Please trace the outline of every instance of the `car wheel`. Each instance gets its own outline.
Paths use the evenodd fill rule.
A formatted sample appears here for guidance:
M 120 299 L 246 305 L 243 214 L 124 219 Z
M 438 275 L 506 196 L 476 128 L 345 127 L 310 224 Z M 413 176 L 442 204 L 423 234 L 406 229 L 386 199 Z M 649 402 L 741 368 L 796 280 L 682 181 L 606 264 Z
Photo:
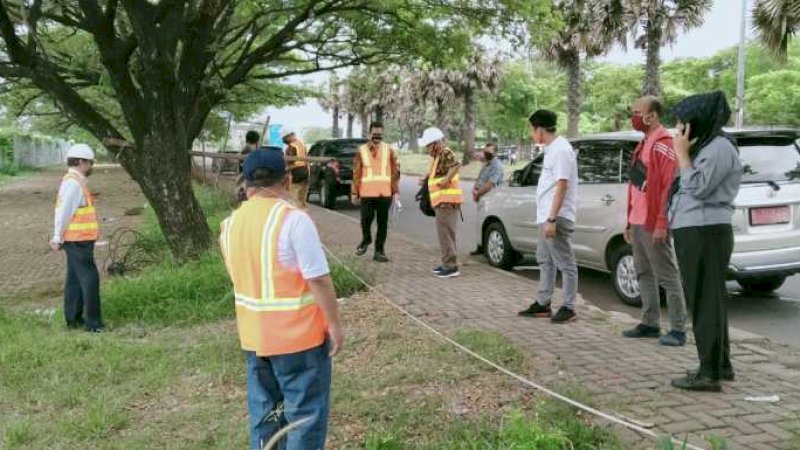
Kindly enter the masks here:
M 612 252 L 611 259 L 612 277 L 615 290 L 618 296 L 625 304 L 633 306 L 642 306 L 639 287 L 638 278 L 630 245 L 625 244 L 618 247 Z
M 330 175 L 326 175 L 320 184 L 320 189 L 319 193 L 321 206 L 328 209 L 335 209 L 336 201 L 336 181 Z
M 499 222 L 493 222 L 486 227 L 483 237 L 483 244 L 484 254 L 490 265 L 508 270 L 513 268 L 517 259 L 517 252 L 513 249 L 502 224 Z
M 752 293 L 770 293 L 780 288 L 785 281 L 786 277 L 784 276 L 772 276 L 770 277 L 737 279 L 737 283 L 743 288 L 745 292 Z

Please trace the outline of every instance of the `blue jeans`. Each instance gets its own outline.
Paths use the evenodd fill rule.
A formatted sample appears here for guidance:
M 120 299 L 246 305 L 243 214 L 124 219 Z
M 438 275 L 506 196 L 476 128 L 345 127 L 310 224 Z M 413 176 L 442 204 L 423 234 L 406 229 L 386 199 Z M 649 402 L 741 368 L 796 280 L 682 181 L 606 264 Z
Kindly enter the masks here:
M 64 314 L 68 326 L 76 327 L 82 324 L 88 331 L 102 327 L 100 295 L 99 286 L 99 276 L 94 257 L 95 242 L 91 241 L 86 242 L 64 242 L 63 247 L 67 257 L 67 271 L 64 292 Z
M 324 448 L 326 440 L 332 367 L 331 359 L 328 354 L 329 348 L 327 343 L 318 347 L 297 353 L 264 357 L 257 357 L 254 352 L 246 351 L 246 362 L 248 408 L 250 420 L 251 449 L 261 449 L 276 432 L 288 424 L 308 417 L 310 420 L 289 432 L 274 449 L 283 450 L 319 450 Z

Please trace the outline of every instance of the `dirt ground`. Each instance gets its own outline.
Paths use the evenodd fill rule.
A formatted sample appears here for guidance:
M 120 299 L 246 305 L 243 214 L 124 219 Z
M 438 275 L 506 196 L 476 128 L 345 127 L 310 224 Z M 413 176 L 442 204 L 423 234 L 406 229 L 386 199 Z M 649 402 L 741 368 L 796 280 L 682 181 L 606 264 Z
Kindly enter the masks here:
M 64 169 L 46 169 L 0 185 L 0 298 L 24 300 L 31 291 L 52 291 L 54 296 L 60 295 L 60 285 L 64 274 L 65 258 L 63 253 L 53 254 L 47 245 L 53 231 L 53 213 L 57 191 Z M 137 226 L 141 216 L 124 216 L 126 210 L 144 205 L 145 200 L 139 188 L 121 168 L 116 166 L 97 166 L 89 180 L 90 189 L 96 196 L 96 204 L 101 221 L 101 236 L 95 253 L 98 265 L 101 270 L 107 256 L 108 249 L 107 240 L 119 228 Z

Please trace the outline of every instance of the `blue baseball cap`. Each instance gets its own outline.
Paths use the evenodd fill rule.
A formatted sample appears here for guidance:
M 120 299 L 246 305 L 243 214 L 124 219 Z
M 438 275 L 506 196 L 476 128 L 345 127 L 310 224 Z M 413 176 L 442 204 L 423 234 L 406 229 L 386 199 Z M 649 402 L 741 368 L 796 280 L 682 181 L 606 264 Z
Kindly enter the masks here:
M 265 169 L 277 176 L 282 175 L 286 173 L 286 166 L 283 153 L 276 149 L 266 149 L 262 148 L 249 153 L 243 164 L 242 171 L 247 181 L 253 181 L 253 174 L 256 169 Z

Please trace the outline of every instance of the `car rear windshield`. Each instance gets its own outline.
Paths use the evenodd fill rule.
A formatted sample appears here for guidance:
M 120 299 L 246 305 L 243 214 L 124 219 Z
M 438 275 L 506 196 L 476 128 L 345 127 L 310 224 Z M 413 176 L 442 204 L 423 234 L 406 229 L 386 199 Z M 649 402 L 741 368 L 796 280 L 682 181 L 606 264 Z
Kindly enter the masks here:
M 334 142 L 328 143 L 325 152 L 326 155 L 335 156 L 354 156 L 358 148 L 365 142 L 353 141 L 344 141 L 340 142 Z
M 800 180 L 800 151 L 795 143 L 779 145 L 750 145 L 740 142 L 739 148 L 741 161 L 744 169 L 743 182 L 748 183 L 770 182 Z

